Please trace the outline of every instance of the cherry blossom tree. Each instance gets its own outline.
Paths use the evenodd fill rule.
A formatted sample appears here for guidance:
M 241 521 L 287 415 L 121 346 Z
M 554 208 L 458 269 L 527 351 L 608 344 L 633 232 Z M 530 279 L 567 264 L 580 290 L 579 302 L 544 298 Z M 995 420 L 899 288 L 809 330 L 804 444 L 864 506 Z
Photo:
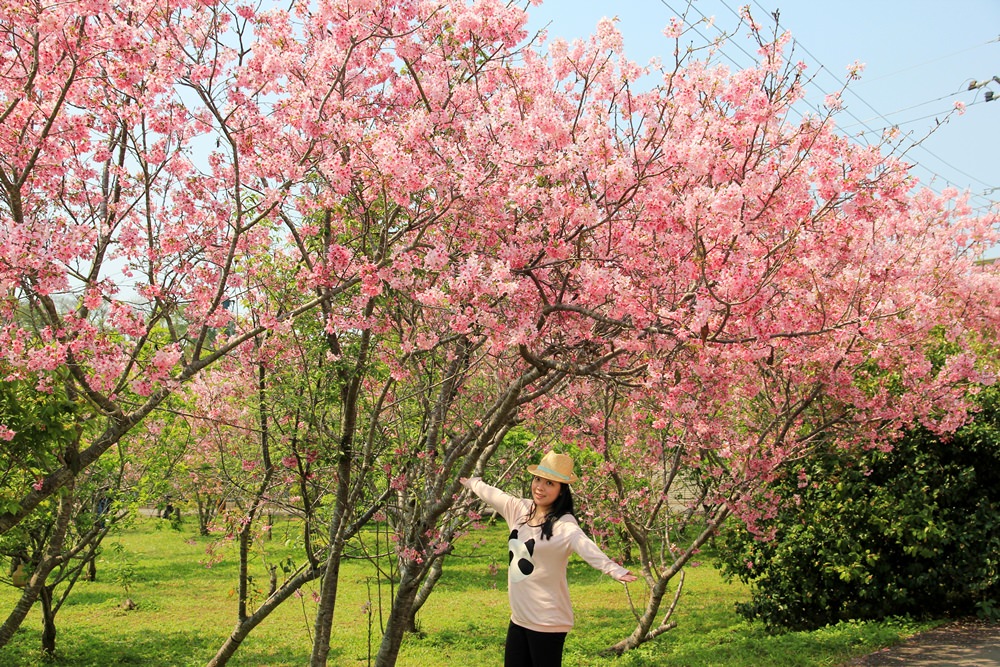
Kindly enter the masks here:
M 544 174 L 523 188 L 542 221 L 593 214 L 590 223 L 560 228 L 570 247 L 549 245 L 512 273 L 532 299 L 517 306 L 533 313 L 534 327 L 498 373 L 524 365 L 559 374 L 559 388 L 586 377 L 631 387 L 615 404 L 621 418 L 633 418 L 602 472 L 618 478 L 616 506 L 624 505 L 654 593 L 633 636 L 615 648 L 625 651 L 667 628 L 653 626 L 668 582 L 731 513 L 752 522 L 754 508 L 766 508 L 767 484 L 782 464 L 805 455 L 819 437 L 871 445 L 886 442 L 915 419 L 951 430 L 970 382 L 991 381 L 975 369 L 974 355 L 960 350 L 942 368 L 931 367 L 925 349 L 931 330 L 942 326 L 963 351 L 976 335 L 990 335 L 996 320 L 995 275 L 976 268 L 974 260 L 994 235 L 995 217 L 975 218 L 957 193 L 915 192 L 905 164 L 892 157 L 891 135 L 885 145 L 861 147 L 836 132 L 833 113 L 790 121 L 791 110 L 803 93 L 804 72 L 782 56 L 786 35 L 766 40 L 755 26 L 761 61 L 759 67 L 734 73 L 709 61 L 677 62 L 653 91 L 640 93 L 630 86 L 638 70 L 617 57 L 617 34 L 605 23 L 591 42 L 551 46 L 552 68 L 517 80 L 536 84 L 521 112 L 520 127 L 542 124 L 567 143 L 543 146 L 563 157 L 536 167 Z M 448 445 L 477 438 L 457 421 L 447 429 L 453 439 L 425 450 L 399 483 L 408 489 L 406 530 L 398 534 L 404 559 L 400 580 L 421 577 L 447 548 L 439 532 L 456 472 L 449 466 Z M 685 467 L 704 482 L 697 497 L 707 523 L 680 551 L 668 542 L 659 566 L 653 563 L 648 534 L 657 527 L 639 519 L 649 504 L 667 513 L 671 483 Z M 626 460 L 660 477 L 624 483 L 619 471 Z M 459 420 L 454 390 L 442 382 L 439 396 Z M 379 664 L 392 664 L 392 639 L 387 630 Z M 564 97 L 548 96 L 554 89 L 575 102 L 562 116 L 553 112 Z M 414 587 L 401 586 L 397 599 L 401 614 Z M 661 490 L 641 503 L 634 492 L 642 487 Z M 600 427 L 611 415 L 599 413 L 594 434 L 609 437 Z M 547 403 L 546 392 L 532 396 L 534 410 Z M 493 132 L 501 146 L 514 129 Z M 530 230 L 517 242 L 531 244 Z
M 0 515 L 0 533 L 12 529 L 140 425 L 179 386 L 257 334 L 314 307 L 319 298 L 297 302 L 295 309 L 259 314 L 258 327 L 218 345 L 216 333 L 233 319 L 225 306 L 234 296 L 267 282 L 255 270 L 293 246 L 275 243 L 275 230 L 287 221 L 302 219 L 291 197 L 301 188 L 316 161 L 312 151 L 318 141 L 312 115 L 298 108 L 294 124 L 282 115 L 275 92 L 241 75 L 250 21 L 234 8 L 197 2 L 166 3 L 151 1 L 123 5 L 7 3 L 0 21 L 4 68 L 0 80 L 0 304 L 3 313 L 0 346 L 7 381 L 41 376 L 40 392 L 61 384 L 93 414 L 94 431 L 37 462 L 28 473 L 37 481 L 19 490 Z M 53 531 L 48 551 L 59 555 L 65 531 Z M 8 424 L 3 427 L 5 441 L 17 436 Z
M 191 460 L 200 462 L 197 468 L 212 472 L 210 481 L 199 476 L 197 483 L 221 490 L 227 504 L 213 522 L 225 541 L 235 541 L 239 565 L 237 618 L 234 628 L 209 664 L 225 665 L 243 641 L 269 614 L 292 595 L 301 595 L 303 586 L 321 577 L 336 579 L 338 572 L 330 569 L 329 562 L 338 562 L 348 542 L 367 524 L 389 494 L 372 469 L 385 444 L 376 442 L 374 451 L 363 448 L 349 459 L 349 466 L 342 466 L 340 445 L 344 414 L 339 364 L 331 359 L 322 318 L 301 319 L 287 335 L 263 337 L 254 346 L 245 346 L 188 386 L 193 408 L 189 418 L 202 438 Z M 280 564 L 268 555 L 267 539 L 273 531 L 275 514 L 291 521 L 302 549 Z M 251 580 L 271 579 L 267 593 L 251 597 Z M 252 571 L 253 561 L 264 562 L 267 573 Z
M 773 509 L 767 486 L 782 467 L 806 455 L 820 441 L 846 447 L 888 446 L 904 429 L 918 422 L 942 432 L 960 425 L 969 387 L 994 378 L 976 366 L 975 341 L 996 336 L 996 274 L 974 262 L 995 234 L 996 215 L 976 219 L 958 193 L 913 192 L 906 165 L 891 157 L 892 143 L 862 148 L 836 133 L 834 112 L 792 123 L 789 112 L 801 93 L 802 67 L 783 60 L 783 35 L 769 41 L 754 27 L 761 48 L 759 68 L 737 72 L 695 61 L 666 73 L 659 95 L 662 114 L 635 120 L 649 129 L 657 123 L 674 139 L 663 147 L 671 153 L 659 191 L 638 189 L 633 203 L 657 214 L 651 221 L 666 227 L 656 265 L 671 271 L 637 273 L 636 252 L 623 267 L 644 286 L 657 285 L 677 300 L 660 302 L 661 315 L 650 328 L 669 344 L 651 349 L 642 376 L 577 389 L 560 397 L 569 425 L 560 435 L 596 452 L 600 461 L 581 488 L 585 498 L 613 521 L 637 549 L 650 594 L 633 633 L 612 648 L 620 653 L 671 629 L 686 564 L 731 514 L 750 524 Z M 944 330 L 956 352 L 942 365 L 931 364 L 932 332 Z M 670 582 L 679 575 L 674 600 L 659 617 Z
M 261 174 L 250 153 L 242 164 L 248 124 L 239 110 L 224 111 L 218 102 L 192 108 L 181 94 L 181 87 L 213 95 L 211 73 L 202 64 L 210 35 L 225 17 L 198 6 L 169 9 L 149 3 L 127 9 L 114 6 L 95 8 L 78 4 L 45 6 L 23 3 L 5 14 L 2 25 L 6 67 L 2 80 L 3 154 L 0 176 L 3 196 L 0 268 L 4 313 L 1 348 L 13 378 L 34 371 L 49 371 L 90 404 L 105 419 L 105 427 L 61 465 L 39 471 L 41 482 L 0 518 L 0 529 L 8 530 L 143 419 L 180 382 L 196 374 L 226 351 L 210 347 L 209 333 L 229 319 L 222 303 L 229 289 L 239 289 L 232 267 L 267 242 L 266 216 L 278 206 L 276 198 L 291 186 L 276 173 Z M 203 169 L 194 164 L 193 143 L 219 139 Z M 32 329 L 14 315 L 22 306 L 34 314 Z M 228 55 L 216 50 L 218 67 L 225 69 Z M 265 194 L 260 185 L 278 181 L 280 187 Z M 198 32 L 189 35 L 187 28 L 201 23 Z

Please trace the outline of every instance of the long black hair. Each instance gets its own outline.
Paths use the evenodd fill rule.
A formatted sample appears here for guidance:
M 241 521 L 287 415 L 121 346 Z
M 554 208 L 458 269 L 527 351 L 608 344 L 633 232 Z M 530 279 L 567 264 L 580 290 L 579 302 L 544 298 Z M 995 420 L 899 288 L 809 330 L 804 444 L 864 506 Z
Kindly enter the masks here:
M 560 491 L 545 517 L 541 527 L 542 531 L 542 539 L 551 539 L 555 521 L 566 513 L 575 517 L 574 504 L 572 494 L 569 485 L 564 483 L 558 482 L 560 485 Z M 532 502 L 532 507 L 525 521 L 526 523 L 534 512 L 535 506 Z

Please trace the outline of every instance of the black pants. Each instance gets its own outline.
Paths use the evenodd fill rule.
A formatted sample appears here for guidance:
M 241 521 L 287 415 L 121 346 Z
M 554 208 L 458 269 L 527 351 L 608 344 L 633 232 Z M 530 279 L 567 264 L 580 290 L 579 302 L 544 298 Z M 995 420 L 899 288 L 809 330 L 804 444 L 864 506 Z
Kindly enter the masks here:
M 563 647 L 567 633 L 555 633 L 532 631 L 510 622 L 506 639 L 504 667 L 560 667 L 561 663 Z

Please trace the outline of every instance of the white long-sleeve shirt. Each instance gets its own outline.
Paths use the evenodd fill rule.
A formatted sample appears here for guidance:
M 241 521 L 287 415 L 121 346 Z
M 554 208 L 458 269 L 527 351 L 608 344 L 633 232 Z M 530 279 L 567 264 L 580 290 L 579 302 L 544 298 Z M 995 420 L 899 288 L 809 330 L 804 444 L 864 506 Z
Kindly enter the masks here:
M 516 625 L 540 632 L 569 632 L 574 622 L 566 574 L 569 556 L 574 552 L 596 569 L 616 579 L 628 574 L 628 570 L 611 560 L 582 530 L 573 515 L 563 515 L 554 522 L 551 539 L 542 539 L 541 527 L 530 526 L 526 523 L 533 505 L 530 501 L 512 496 L 483 482 L 480 478 L 470 478 L 465 485 L 504 517 L 509 531 L 508 593 L 512 620 Z

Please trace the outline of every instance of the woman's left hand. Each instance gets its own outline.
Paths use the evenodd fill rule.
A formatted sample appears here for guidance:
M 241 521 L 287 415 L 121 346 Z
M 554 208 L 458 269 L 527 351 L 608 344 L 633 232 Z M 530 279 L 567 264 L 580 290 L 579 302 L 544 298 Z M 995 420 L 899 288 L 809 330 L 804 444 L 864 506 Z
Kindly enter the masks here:
M 632 574 L 631 572 L 627 572 L 627 573 L 621 576 L 618 580 L 623 583 L 628 583 L 636 581 L 637 579 L 636 575 Z

